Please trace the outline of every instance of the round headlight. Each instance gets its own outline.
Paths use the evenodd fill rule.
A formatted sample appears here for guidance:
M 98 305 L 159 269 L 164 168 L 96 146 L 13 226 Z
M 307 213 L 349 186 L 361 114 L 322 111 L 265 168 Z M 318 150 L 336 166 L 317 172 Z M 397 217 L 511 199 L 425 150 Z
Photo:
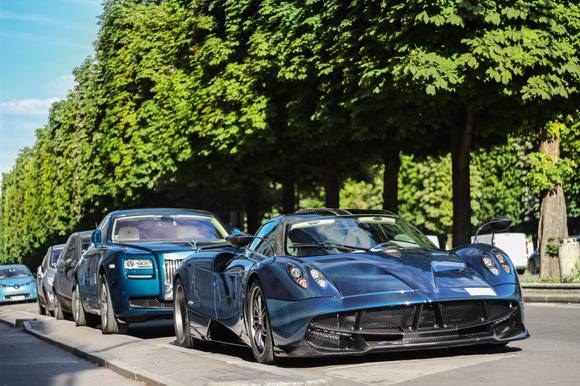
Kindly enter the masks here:
M 293 278 L 298 279 L 300 278 L 302 274 L 299 268 L 295 267 L 292 267 L 290 270 L 290 272 Z
M 494 260 L 491 256 L 487 255 L 482 255 L 482 260 L 487 269 L 495 275 L 499 275 L 499 270 Z
M 310 274 L 314 280 L 320 287 L 324 288 L 328 285 L 326 279 L 322 273 L 317 269 L 313 267 L 308 267 Z
M 491 268 L 495 266 L 494 265 L 492 258 L 488 256 L 484 256 L 482 259 L 484 264 L 487 268 Z

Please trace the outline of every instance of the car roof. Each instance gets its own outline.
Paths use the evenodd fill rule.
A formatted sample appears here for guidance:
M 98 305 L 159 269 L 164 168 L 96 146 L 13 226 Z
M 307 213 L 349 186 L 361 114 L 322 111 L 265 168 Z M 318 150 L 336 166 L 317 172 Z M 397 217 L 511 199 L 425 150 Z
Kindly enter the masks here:
M 280 216 L 283 217 L 283 222 L 294 222 L 323 217 L 338 217 L 361 216 L 369 215 L 376 216 L 391 216 L 400 217 L 396 214 L 386 210 L 364 209 L 345 209 L 323 208 L 308 208 L 299 210 L 294 213 Z
M 53 245 L 50 247 L 54 250 L 63 249 L 65 245 L 66 244 L 55 244 L 57 245 Z
M 4 269 L 9 268 L 21 268 L 23 267 L 27 269 L 29 268 L 24 264 L 7 264 L 5 265 L 0 265 L 0 268 Z
M 69 237 L 75 236 L 79 236 L 84 238 L 89 237 L 89 239 L 94 231 L 95 230 L 87 230 L 83 231 L 79 231 L 72 233 Z
M 188 209 L 170 208 L 144 208 L 142 209 L 129 209 L 112 211 L 109 215 L 113 217 L 117 217 L 131 215 L 163 214 L 168 215 L 180 215 L 178 214 L 187 215 L 196 214 L 200 215 L 216 217 L 212 212 L 201 210 Z

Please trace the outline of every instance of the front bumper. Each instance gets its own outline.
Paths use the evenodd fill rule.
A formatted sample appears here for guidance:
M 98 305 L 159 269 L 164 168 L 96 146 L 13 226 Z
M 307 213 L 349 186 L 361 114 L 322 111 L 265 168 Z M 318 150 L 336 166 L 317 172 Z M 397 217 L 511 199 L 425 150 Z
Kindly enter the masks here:
M 0 288 L 0 303 L 9 303 L 23 301 L 35 301 L 37 298 L 37 290 L 35 285 L 28 285 L 24 286 L 18 286 L 18 288 L 13 286 Z
M 388 301 L 380 305 L 376 295 L 359 297 L 354 303 L 349 299 L 310 299 L 298 302 L 298 308 L 292 307 L 295 314 L 291 317 L 276 299 L 268 303 L 276 354 L 280 356 L 315 356 L 360 355 L 372 352 L 400 351 L 484 344 L 500 344 L 529 337 L 523 322 L 523 311 L 517 288 L 509 296 L 490 299 L 483 298 L 443 299 L 404 300 L 397 303 Z M 502 288 L 508 293 L 511 288 Z M 344 307 L 346 302 L 352 307 Z

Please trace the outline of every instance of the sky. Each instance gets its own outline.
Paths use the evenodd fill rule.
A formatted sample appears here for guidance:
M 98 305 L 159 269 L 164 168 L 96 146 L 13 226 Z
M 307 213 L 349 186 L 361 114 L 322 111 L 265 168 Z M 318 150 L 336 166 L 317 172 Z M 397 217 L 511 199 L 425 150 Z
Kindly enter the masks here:
M 0 174 L 10 171 L 19 152 L 22 148 L 33 145 L 35 141 L 35 130 L 47 124 L 49 106 L 55 101 L 66 97 L 67 91 L 74 86 L 73 69 L 81 64 L 85 58 L 93 54 L 93 43 L 96 39 L 98 28 L 97 22 L 101 11 L 101 0 L 0 0 Z

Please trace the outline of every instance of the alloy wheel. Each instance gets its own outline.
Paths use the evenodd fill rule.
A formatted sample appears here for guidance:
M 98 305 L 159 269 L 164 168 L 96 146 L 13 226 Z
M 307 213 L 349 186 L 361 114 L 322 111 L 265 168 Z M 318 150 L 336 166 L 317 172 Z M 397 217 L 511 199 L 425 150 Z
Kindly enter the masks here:
M 263 296 L 260 287 L 255 287 L 252 292 L 251 299 L 251 337 L 255 347 L 261 356 L 264 352 L 266 347 L 266 341 L 268 336 L 267 321 L 266 322 L 267 313 Z
M 102 282 L 101 285 L 100 303 L 101 311 L 101 319 L 103 327 L 104 329 L 108 324 L 108 293 L 105 282 Z

